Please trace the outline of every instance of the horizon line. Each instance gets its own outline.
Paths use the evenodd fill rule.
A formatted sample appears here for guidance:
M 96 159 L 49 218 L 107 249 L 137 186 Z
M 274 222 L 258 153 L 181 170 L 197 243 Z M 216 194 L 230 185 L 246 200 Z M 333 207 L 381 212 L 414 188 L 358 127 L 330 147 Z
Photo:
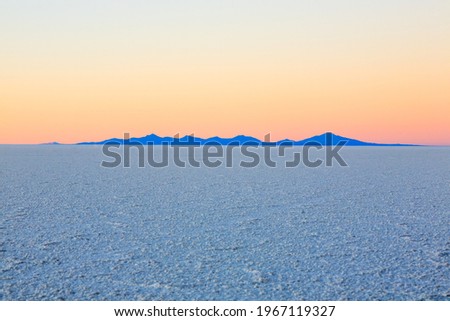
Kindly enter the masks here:
M 173 136 L 161 136 L 155 133 L 151 133 L 140 137 L 117 138 L 117 137 L 108 138 L 98 141 L 82 141 L 71 143 L 61 143 L 57 141 L 44 142 L 40 143 L 0 143 L 0 145 L 97 145 L 104 144 L 108 141 L 113 140 L 118 140 L 122 142 L 133 139 L 143 139 L 151 136 L 155 136 L 155 138 L 181 140 L 191 136 L 195 139 L 206 140 L 219 139 L 228 140 L 239 137 L 243 137 L 259 141 L 261 143 L 271 143 L 275 144 L 284 141 L 290 141 L 294 143 L 298 143 L 315 138 L 322 137 L 328 134 L 352 141 L 361 143 L 361 146 L 376 147 L 390 146 L 393 147 L 397 146 L 426 147 L 450 147 L 450 144 L 428 144 L 406 143 L 382 143 L 371 141 L 363 141 L 359 139 L 344 136 L 327 131 L 320 134 L 296 140 L 286 137 L 285 138 L 273 141 L 265 141 L 267 134 L 270 140 L 270 133 L 266 134 L 263 140 L 254 136 L 240 133 L 231 137 L 224 137 L 216 135 L 205 137 L 195 136 L 195 133 L 187 134 L 181 136 L 178 132 Z M 352 147 L 358 147 L 354 145 L 346 145 Z M 130 133 L 124 133 L 125 135 Z
M 231 137 L 224 137 L 217 135 L 205 137 L 195 136 L 195 133 L 187 134 L 182 136 L 178 133 L 173 136 L 161 136 L 155 133 L 151 133 L 146 135 L 137 137 L 121 138 L 113 137 L 97 141 L 81 141 L 70 143 L 61 143 L 57 141 L 51 141 L 36 143 L 0 143 L 0 145 L 100 145 L 112 140 L 118 140 L 122 142 L 133 139 L 143 139 L 151 136 L 155 136 L 155 138 L 181 140 L 191 136 L 195 139 L 206 140 L 219 139 L 228 140 L 239 137 L 243 137 L 256 140 L 262 143 L 276 144 L 285 141 L 290 141 L 294 143 L 298 143 L 318 137 L 325 136 L 327 133 L 350 141 L 362 143 L 361 147 L 365 146 L 370 147 L 392 147 L 399 146 L 408 147 L 406 146 L 415 147 L 450 147 L 450 144 L 428 144 L 406 143 L 382 143 L 371 141 L 365 141 L 355 138 L 343 136 L 330 131 L 327 131 L 320 134 L 296 140 L 287 137 L 273 141 L 265 141 L 265 137 L 261 139 L 251 135 L 242 134 L 238 134 Z M 358 145 L 345 145 L 351 147 L 358 147 Z M 269 133 L 264 136 L 271 135 Z M 129 134 L 125 132 L 124 135 Z

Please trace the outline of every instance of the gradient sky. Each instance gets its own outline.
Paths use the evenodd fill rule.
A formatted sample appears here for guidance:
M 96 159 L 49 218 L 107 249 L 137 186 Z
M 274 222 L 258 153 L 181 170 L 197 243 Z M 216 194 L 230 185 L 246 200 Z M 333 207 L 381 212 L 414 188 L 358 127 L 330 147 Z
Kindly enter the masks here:
M 226 137 L 245 134 L 261 138 L 270 131 L 273 139 L 300 139 L 327 131 L 367 141 L 430 144 L 450 144 L 450 0 L 389 0 L 385 1 L 263 0 L 216 1 L 212 0 L 116 1 L 32 1 L 2 0 L 0 4 L 0 143 L 38 143 L 56 141 L 67 143 L 122 137 L 125 131 L 136 137 L 152 133 L 164 136 L 193 133 L 201 137 L 218 135 Z

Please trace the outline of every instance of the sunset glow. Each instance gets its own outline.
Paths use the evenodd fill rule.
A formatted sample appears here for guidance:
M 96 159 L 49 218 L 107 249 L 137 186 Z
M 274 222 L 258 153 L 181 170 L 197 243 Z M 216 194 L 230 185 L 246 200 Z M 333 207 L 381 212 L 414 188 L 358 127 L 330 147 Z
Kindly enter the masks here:
M 100 140 L 122 136 L 125 131 L 136 137 L 154 133 L 163 136 L 194 133 L 200 137 L 216 136 L 231 137 L 241 133 L 261 138 L 270 132 L 273 139 L 301 139 L 327 131 L 361 140 L 385 143 L 450 144 L 450 1 L 175 1 L 5 1 L 0 6 L 0 144 L 29 144 L 56 141 L 64 143 Z

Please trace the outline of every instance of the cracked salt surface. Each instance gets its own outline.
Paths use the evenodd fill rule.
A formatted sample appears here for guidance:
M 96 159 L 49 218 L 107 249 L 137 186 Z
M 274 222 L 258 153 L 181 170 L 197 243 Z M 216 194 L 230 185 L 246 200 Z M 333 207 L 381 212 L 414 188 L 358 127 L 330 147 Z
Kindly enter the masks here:
M 253 169 L 235 168 L 126 168 L 106 169 L 99 166 L 103 157 L 99 146 L 0 146 L 0 299 L 9 300 L 450 300 L 450 149 L 409 147 L 397 148 L 344 148 L 343 154 L 350 167 L 273 169 L 262 166 Z

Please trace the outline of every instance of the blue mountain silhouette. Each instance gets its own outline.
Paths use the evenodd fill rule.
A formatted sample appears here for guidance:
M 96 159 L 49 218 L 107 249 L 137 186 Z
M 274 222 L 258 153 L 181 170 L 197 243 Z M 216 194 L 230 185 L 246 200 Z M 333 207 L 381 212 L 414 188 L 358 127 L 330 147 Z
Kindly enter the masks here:
M 326 133 L 297 141 L 289 139 L 285 139 L 274 142 L 265 142 L 251 136 L 240 135 L 230 138 L 224 138 L 216 136 L 208 138 L 201 138 L 191 135 L 187 135 L 180 138 L 172 137 L 161 137 L 155 134 L 151 134 L 140 138 L 131 138 L 128 140 L 117 138 L 113 138 L 97 142 L 81 142 L 76 145 L 92 145 L 115 144 L 141 144 L 145 145 L 150 144 L 157 145 L 161 145 L 165 144 L 170 145 L 251 145 L 292 145 L 296 146 L 311 145 L 332 145 L 345 144 L 347 146 L 416 146 L 418 145 L 404 144 L 383 144 L 370 142 L 366 142 L 337 135 L 328 131 Z

